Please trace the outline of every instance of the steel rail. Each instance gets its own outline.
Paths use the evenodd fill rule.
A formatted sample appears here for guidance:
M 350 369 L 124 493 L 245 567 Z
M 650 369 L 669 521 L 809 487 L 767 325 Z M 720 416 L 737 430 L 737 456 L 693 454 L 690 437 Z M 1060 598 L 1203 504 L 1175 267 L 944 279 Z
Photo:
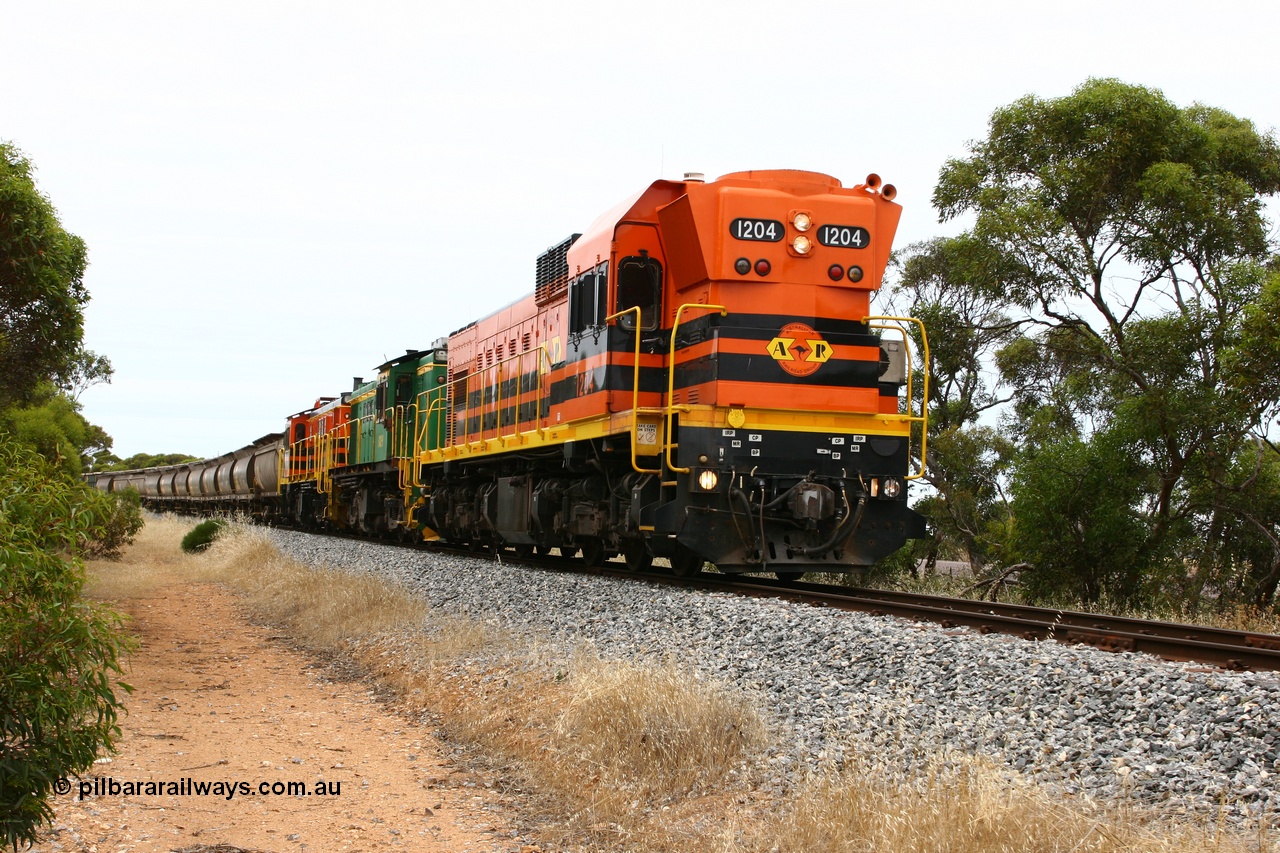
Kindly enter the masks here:
M 1000 632 L 1032 640 L 1053 640 L 1067 644 L 1086 644 L 1103 650 L 1141 652 L 1170 660 L 1203 662 L 1233 670 L 1280 670 L 1280 636 L 1260 633 L 1018 605 L 903 592 L 799 583 L 789 583 L 757 577 L 738 577 L 727 583 L 712 582 L 716 588 L 745 588 L 809 603 L 858 611 L 934 621 L 946 627 L 965 626 L 987 633 Z M 705 575 L 698 577 L 699 583 L 717 576 Z
M 771 597 L 817 606 L 934 622 L 948 628 L 965 626 L 985 634 L 1002 633 L 1033 641 L 1053 640 L 1065 644 L 1083 644 L 1111 652 L 1140 652 L 1168 660 L 1197 662 L 1233 670 L 1280 671 L 1280 636 L 1218 628 L 906 592 L 783 581 L 771 578 L 702 572 L 691 577 L 679 577 L 656 568 L 643 572 L 630 571 L 622 563 L 610 561 L 599 567 L 587 566 L 581 558 L 562 554 L 520 557 L 509 551 L 440 543 L 428 543 L 429 550 L 491 560 L 544 570 L 581 573 L 762 597 Z M 422 550 L 424 546 L 330 531 L 298 530 L 304 532 Z

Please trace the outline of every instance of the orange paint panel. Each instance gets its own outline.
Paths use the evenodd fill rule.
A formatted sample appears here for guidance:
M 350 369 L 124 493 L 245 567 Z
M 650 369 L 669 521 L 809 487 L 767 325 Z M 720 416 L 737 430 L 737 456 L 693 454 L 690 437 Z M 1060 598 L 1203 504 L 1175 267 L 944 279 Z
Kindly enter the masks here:
M 769 383 L 759 383 L 722 381 L 717 383 L 719 399 L 727 405 L 796 410 L 839 411 L 855 413 L 880 413 L 880 398 L 878 388 L 857 388 L 822 386 L 781 385 Z
M 558 424 L 601 415 L 605 410 L 608 395 L 602 391 L 598 391 L 563 402 L 555 408 L 555 414 L 559 416 Z
M 901 214 L 901 207 L 881 193 L 859 185 L 848 189 L 831 176 L 808 172 L 780 170 L 733 173 L 710 183 L 689 183 L 685 195 L 660 211 L 661 221 L 672 236 L 667 245 L 673 261 L 681 264 L 671 277 L 672 294 L 692 289 L 709 279 L 785 283 L 788 288 L 807 283 L 827 289 L 861 292 L 878 289 Z M 818 237 L 828 225 L 863 228 L 855 245 L 824 245 Z M 768 234 L 782 239 L 738 240 L 732 228 L 736 219 L 770 223 Z M 835 263 L 845 269 L 856 264 L 865 271 L 861 280 L 856 282 L 845 276 L 833 282 L 826 270 Z M 812 227 L 802 232 L 793 225 L 793 216 L 804 211 L 810 218 Z M 737 258 L 747 258 L 754 268 L 744 277 L 733 268 Z M 810 242 L 810 251 L 802 254 L 793 249 L 793 240 L 802 236 Z M 772 269 L 764 276 L 756 275 L 753 264 L 761 258 L 768 261 Z
M 631 391 L 609 391 L 609 411 L 613 413 L 623 413 L 631 411 L 635 398 Z M 640 408 L 658 408 L 662 406 L 665 393 L 641 392 L 638 396 L 638 403 Z

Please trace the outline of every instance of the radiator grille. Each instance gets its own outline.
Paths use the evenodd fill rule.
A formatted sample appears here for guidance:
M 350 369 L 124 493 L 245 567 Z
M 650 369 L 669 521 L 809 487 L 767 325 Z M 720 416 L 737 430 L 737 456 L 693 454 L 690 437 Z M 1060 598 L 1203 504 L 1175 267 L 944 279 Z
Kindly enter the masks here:
M 535 302 L 539 307 L 557 301 L 567 293 L 569 273 L 567 259 L 567 252 L 570 247 L 582 234 L 573 234 L 571 237 L 551 247 L 538 257 L 536 264 Z

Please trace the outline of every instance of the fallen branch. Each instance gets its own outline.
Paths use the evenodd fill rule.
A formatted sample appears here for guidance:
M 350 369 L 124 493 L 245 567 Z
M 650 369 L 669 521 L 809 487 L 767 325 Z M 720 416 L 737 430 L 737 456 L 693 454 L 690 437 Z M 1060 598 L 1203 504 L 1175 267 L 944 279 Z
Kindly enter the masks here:
M 962 597 L 981 589 L 987 588 L 990 593 L 990 601 L 996 602 L 999 588 L 1009 584 L 1008 578 L 1015 573 L 1034 568 L 1033 564 L 1023 562 L 1012 565 L 1004 569 L 997 575 L 979 581 L 964 589 L 961 593 Z

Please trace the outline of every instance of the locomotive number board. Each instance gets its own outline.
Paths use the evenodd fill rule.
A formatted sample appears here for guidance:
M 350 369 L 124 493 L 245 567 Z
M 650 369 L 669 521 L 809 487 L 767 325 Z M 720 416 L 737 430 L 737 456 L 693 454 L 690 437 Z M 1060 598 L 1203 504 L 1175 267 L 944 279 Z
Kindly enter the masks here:
M 836 225 L 823 225 L 818 228 L 817 239 L 823 246 L 858 249 L 869 247 L 870 235 L 867 229 L 858 226 Z
M 764 242 L 779 242 L 783 240 L 785 232 L 782 222 L 770 219 L 736 218 L 730 224 L 731 236 L 740 240 Z

